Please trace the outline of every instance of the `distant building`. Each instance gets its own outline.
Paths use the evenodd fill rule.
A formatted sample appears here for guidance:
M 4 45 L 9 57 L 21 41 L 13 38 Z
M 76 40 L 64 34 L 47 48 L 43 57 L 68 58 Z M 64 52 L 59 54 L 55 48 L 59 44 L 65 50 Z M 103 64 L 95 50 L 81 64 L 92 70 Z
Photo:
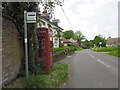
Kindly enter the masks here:
M 114 38 L 109 37 L 107 40 L 107 45 L 105 46 L 120 46 L 120 37 Z
M 77 40 L 73 40 L 71 37 L 71 39 L 67 39 L 63 37 L 62 36 L 62 40 L 65 47 L 66 46 L 74 45 L 75 47 L 79 47 L 79 43 L 78 45 Z
M 72 44 L 70 41 L 63 37 L 62 38 L 62 39 L 64 46 L 68 46 Z
M 79 45 L 77 41 L 78 40 L 73 40 L 72 38 L 67 41 L 70 41 L 75 47 L 79 47 Z

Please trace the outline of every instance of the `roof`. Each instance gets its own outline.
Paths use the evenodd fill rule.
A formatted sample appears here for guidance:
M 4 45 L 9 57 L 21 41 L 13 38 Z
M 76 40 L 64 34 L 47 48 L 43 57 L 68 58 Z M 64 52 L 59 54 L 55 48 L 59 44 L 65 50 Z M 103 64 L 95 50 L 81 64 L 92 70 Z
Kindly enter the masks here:
M 76 40 L 75 40 L 71 38 L 72 39 L 67 40 L 73 43 L 76 43 L 78 41 Z
M 116 37 L 118 38 L 108 38 L 107 40 L 107 44 L 120 43 L 120 37 Z
M 56 27 L 57 27 L 62 30 L 65 30 L 62 28 L 50 21 L 41 16 L 38 17 L 44 20 L 50 24 L 51 24 Z
M 62 41 L 65 43 L 72 43 L 66 39 L 67 38 L 62 37 Z

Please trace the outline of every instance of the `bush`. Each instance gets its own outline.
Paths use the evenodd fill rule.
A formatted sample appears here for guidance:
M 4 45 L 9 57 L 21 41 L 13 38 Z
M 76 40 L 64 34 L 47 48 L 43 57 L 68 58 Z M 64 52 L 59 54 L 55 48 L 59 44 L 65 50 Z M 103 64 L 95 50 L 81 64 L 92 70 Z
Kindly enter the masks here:
M 64 50 L 65 48 L 66 47 L 62 47 L 58 48 L 54 48 L 54 52 Z
M 73 46 L 63 46 L 65 47 L 55 48 L 54 47 L 54 52 L 64 50 L 67 48 L 71 49 L 72 48 L 76 48 Z
M 80 47 L 76 49 L 76 51 L 80 51 L 84 49 L 81 47 Z

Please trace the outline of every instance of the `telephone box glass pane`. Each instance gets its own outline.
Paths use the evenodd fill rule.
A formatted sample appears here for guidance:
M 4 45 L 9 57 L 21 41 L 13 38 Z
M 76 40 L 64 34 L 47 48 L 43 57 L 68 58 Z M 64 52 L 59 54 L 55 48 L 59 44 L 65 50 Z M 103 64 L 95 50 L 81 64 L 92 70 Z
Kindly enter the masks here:
M 46 56 L 45 55 L 45 37 L 38 37 L 39 45 L 39 59 L 40 67 L 43 68 L 45 67 Z

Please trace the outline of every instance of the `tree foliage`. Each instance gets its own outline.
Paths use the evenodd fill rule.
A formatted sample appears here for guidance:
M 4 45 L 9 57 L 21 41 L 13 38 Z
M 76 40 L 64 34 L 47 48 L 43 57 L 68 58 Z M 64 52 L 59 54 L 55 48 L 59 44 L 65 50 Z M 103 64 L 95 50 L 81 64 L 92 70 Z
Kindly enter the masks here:
M 86 39 L 83 43 L 84 45 L 81 47 L 88 49 L 92 46 L 92 43 Z
M 73 37 L 74 33 L 72 30 L 68 30 L 68 31 L 63 32 L 63 37 L 67 39 L 69 39 Z
M 93 43 L 97 46 L 99 47 L 100 46 L 100 42 L 102 42 L 101 46 L 104 47 L 106 46 L 106 41 L 105 37 L 101 36 L 103 35 L 97 35 L 99 36 L 95 36 Z
M 85 40 L 85 38 L 81 31 L 78 31 L 74 33 L 73 38 L 75 41 L 76 39 L 80 47 L 81 45 L 81 43 L 84 38 Z
M 48 14 L 50 19 L 52 18 L 55 10 L 56 5 L 61 6 L 62 6 L 62 5 L 64 1 L 61 2 L 60 0 L 42 0 L 40 1 L 40 5 L 44 6 L 43 7 L 43 11 L 44 9 L 43 13 L 46 14 Z
M 37 13 L 39 11 L 37 7 L 38 7 L 38 3 L 34 2 L 2 2 L 2 12 L 3 14 L 8 16 L 13 19 L 14 23 L 19 31 L 21 35 L 23 35 L 23 31 L 24 19 L 24 10 L 26 10 L 28 12 L 36 11 Z

